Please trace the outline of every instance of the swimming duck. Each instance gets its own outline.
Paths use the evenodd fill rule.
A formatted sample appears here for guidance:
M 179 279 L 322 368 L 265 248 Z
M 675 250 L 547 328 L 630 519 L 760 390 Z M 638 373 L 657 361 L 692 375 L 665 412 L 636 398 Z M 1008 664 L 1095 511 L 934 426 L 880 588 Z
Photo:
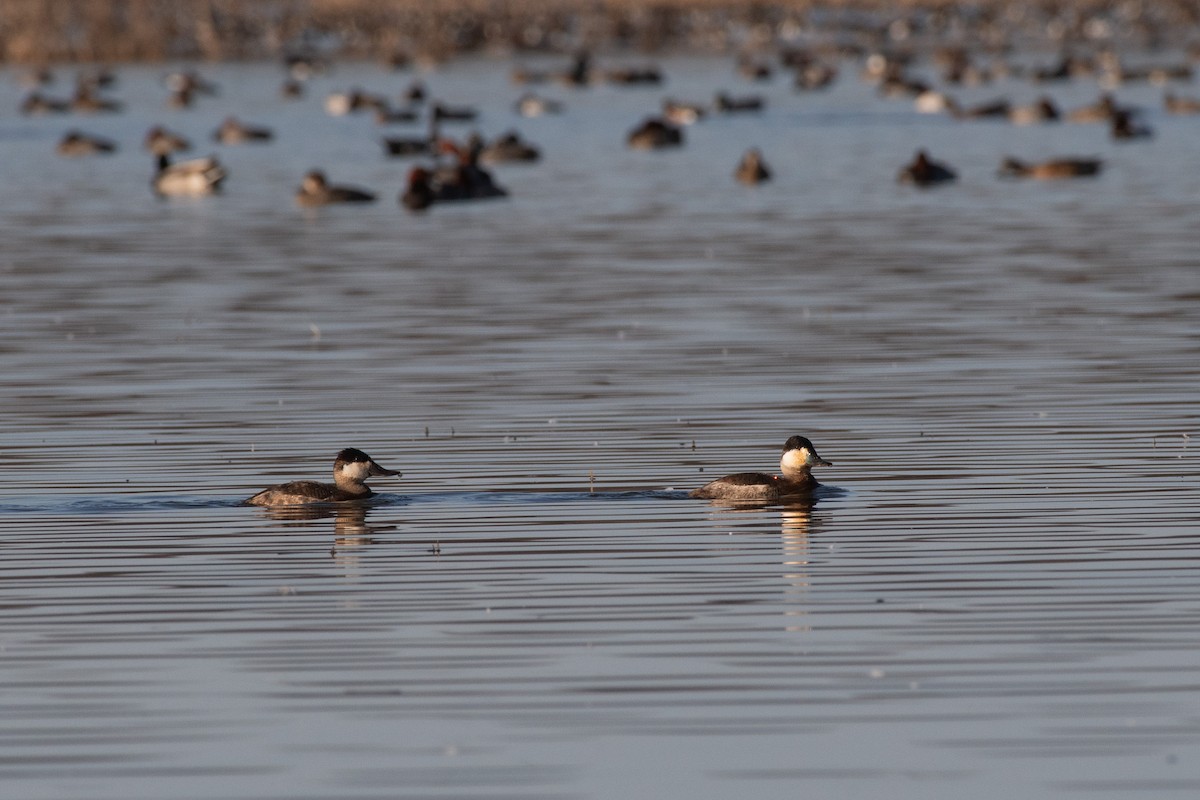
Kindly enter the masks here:
M 71 110 L 83 113 L 112 113 L 119 112 L 123 106 L 117 101 L 105 99 L 100 97 L 91 83 L 81 81 L 77 86 L 74 94 L 70 103 Z
M 155 125 L 147 133 L 143 143 L 143 147 L 155 155 L 170 154 L 189 150 L 191 146 L 190 141 L 178 134 L 170 131 L 161 125 Z
M 339 203 L 356 203 L 373 202 L 376 198 L 375 194 L 354 187 L 331 185 L 327 182 L 325 174 L 319 170 L 312 170 L 306 174 L 295 196 L 298 205 L 308 207 Z
M 811 474 L 812 466 L 832 466 L 832 463 L 819 456 L 810 440 L 799 435 L 790 437 L 785 443 L 780 463 L 781 476 L 762 473 L 737 473 L 717 479 L 689 493 L 689 497 L 700 499 L 718 499 L 740 501 L 768 501 L 807 495 L 820 485 Z
M 1117 110 L 1111 118 L 1111 137 L 1118 140 L 1128 140 L 1154 137 L 1153 129 L 1136 121 L 1133 113 L 1127 110 Z
M 1008 115 L 1011 122 L 1015 124 L 1026 125 L 1058 121 L 1061 117 L 1058 108 L 1049 97 L 1043 96 L 1031 105 L 1014 107 L 1010 109 Z
M 212 96 L 217 94 L 218 88 L 216 84 L 206 79 L 194 70 L 185 70 L 172 73 L 166 76 L 165 83 L 170 92 L 183 92 L 191 94 L 203 94 Z
M 762 81 L 770 79 L 773 73 L 770 65 L 763 61 L 748 53 L 744 53 L 739 58 L 737 64 L 737 71 L 739 75 L 748 80 L 757 81 Z
M 333 485 L 312 481 L 295 481 L 271 487 L 260 492 L 245 501 L 244 505 L 273 506 L 355 501 L 370 498 L 375 494 L 364 482 L 371 476 L 401 476 L 401 472 L 383 468 L 364 452 L 354 448 L 345 448 L 337 454 L 334 464 L 334 481 Z
M 714 98 L 714 110 L 719 113 L 759 112 L 765 107 L 765 101 L 761 95 L 750 95 L 739 97 L 732 96 L 724 92 L 718 92 Z
M 615 68 L 605 72 L 604 77 L 607 82 L 622 86 L 633 86 L 656 85 L 662 83 L 663 78 L 662 73 L 657 67 L 652 66 Z
M 1183 115 L 1200 114 L 1200 99 L 1177 95 L 1169 91 L 1164 93 L 1163 102 L 1165 110 L 1169 113 Z
M 56 150 L 59 155 L 73 157 L 115 153 L 117 147 L 111 140 L 74 130 L 67 133 L 57 146 Z
M 900 182 L 909 182 L 921 186 L 927 186 L 950 182 L 955 180 L 957 176 L 955 172 L 947 166 L 930 160 L 926 152 L 922 149 L 916 155 L 913 161 L 902 169 L 897 177 Z
M 466 149 L 449 140 L 440 140 L 438 144 L 439 151 L 457 156 L 457 164 L 439 169 L 434 172 L 418 167 L 410 171 L 405 189 L 399 198 L 400 203 L 411 210 L 423 210 L 434 203 L 476 200 L 507 197 L 508 191 L 496 184 L 490 172 L 479 166 L 480 143 L 476 141 Z
M 250 143 L 263 143 L 273 139 L 273 131 L 267 128 L 248 125 L 241 122 L 231 115 L 226 118 L 214 133 L 213 138 L 222 144 L 231 145 Z
M 1108 122 L 1119 110 L 1112 95 L 1106 92 L 1093 104 L 1072 110 L 1067 114 L 1066 118 L 1069 122 L 1080 123 L 1099 123 Z
M 563 107 L 560 102 L 544 98 L 531 93 L 525 93 L 516 101 L 515 108 L 518 114 L 528 118 L 561 113 Z
M 794 76 L 793 85 L 795 89 L 803 91 L 812 91 L 825 89 L 832 85 L 837 76 L 837 68 L 831 65 L 818 63 L 814 63 L 797 67 Z
M 667 98 L 662 104 L 663 118 L 677 125 L 692 125 L 704 118 L 706 111 L 701 105 L 675 101 Z
M 1015 158 L 1009 157 L 1002 162 L 999 173 L 1003 177 L 1026 177 L 1042 180 L 1052 180 L 1077 177 L 1096 176 L 1101 170 L 1103 163 L 1100 159 L 1060 158 L 1034 164 L 1023 162 Z
M 435 102 L 432 107 L 432 117 L 434 122 L 465 122 L 474 120 L 478 115 L 477 110 L 469 107 L 454 107 L 448 106 L 440 102 Z
M 431 176 L 428 170 L 421 167 L 414 167 L 407 176 L 406 186 L 399 199 L 402 205 L 412 211 L 420 211 L 426 209 L 434 203 L 437 198 L 436 193 L 431 184 Z
M 959 119 L 988 119 L 1009 118 L 1011 111 L 1011 106 L 1008 100 L 1001 97 L 993 100 L 980 103 L 976 105 L 964 108 L 953 102 L 950 105 L 948 109 L 952 116 Z
M 750 148 L 743 156 L 734 173 L 735 179 L 746 185 L 754 185 L 769 180 L 771 175 L 769 170 L 763 161 L 760 151 L 756 148 Z
M 222 182 L 228 174 L 215 157 L 200 158 L 171 164 L 169 156 L 164 153 L 158 155 L 158 169 L 152 180 L 152 187 L 155 193 L 161 196 L 201 196 L 218 192 Z
M 52 113 L 66 113 L 69 109 L 69 102 L 49 97 L 38 91 L 32 91 L 24 98 L 20 106 L 21 113 L 25 115 L 36 115 Z
M 683 142 L 682 132 L 679 128 L 660 118 L 652 117 L 647 119 L 627 135 L 627 143 L 629 147 L 636 149 L 657 149 L 667 147 L 681 146 Z
M 522 140 L 517 132 L 510 131 L 492 142 L 482 146 L 479 152 L 478 159 L 480 163 L 491 164 L 509 162 L 532 162 L 540 160 L 540 152 L 538 148 Z
M 374 108 L 375 123 L 381 125 L 416 122 L 419 117 L 419 112 L 412 108 L 406 108 L 394 109 L 386 101 L 381 105 Z

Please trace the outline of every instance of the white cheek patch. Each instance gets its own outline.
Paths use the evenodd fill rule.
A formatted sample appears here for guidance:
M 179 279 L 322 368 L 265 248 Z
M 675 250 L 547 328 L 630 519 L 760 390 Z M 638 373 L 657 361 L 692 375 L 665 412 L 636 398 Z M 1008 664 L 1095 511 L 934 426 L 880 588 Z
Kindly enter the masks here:
M 806 448 L 788 450 L 783 456 L 781 460 L 781 469 L 785 471 L 799 470 L 809 466 L 812 463 L 810 451 Z
M 344 465 L 341 471 L 343 476 L 356 481 L 363 481 L 369 476 L 369 464 L 362 462 L 351 462 Z

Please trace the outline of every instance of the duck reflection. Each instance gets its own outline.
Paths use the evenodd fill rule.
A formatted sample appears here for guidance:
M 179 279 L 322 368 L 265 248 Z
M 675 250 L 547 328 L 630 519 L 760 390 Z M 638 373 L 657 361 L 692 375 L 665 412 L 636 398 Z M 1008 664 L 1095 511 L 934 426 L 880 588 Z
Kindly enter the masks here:
M 820 498 L 815 492 L 790 499 L 785 504 L 751 503 L 730 503 L 717 500 L 711 503 L 719 512 L 712 517 L 720 524 L 737 515 L 759 515 L 764 517 L 776 510 L 779 515 L 781 542 L 781 576 L 784 580 L 783 612 L 787 620 L 784 627 L 791 632 L 805 632 L 811 627 L 806 619 L 809 612 L 804 602 L 811 584 L 809 572 L 810 558 L 810 537 L 820 529 L 820 516 L 813 513 Z
M 784 628 L 790 632 L 802 632 L 810 629 L 807 607 L 801 602 L 807 595 L 810 585 L 809 567 L 810 559 L 810 538 L 815 522 L 812 512 L 817 500 L 811 498 L 806 501 L 792 503 L 780 509 L 783 576 L 785 581 L 784 592 L 784 616 L 788 618 Z
M 380 528 L 367 525 L 366 518 L 372 507 L 364 504 L 312 504 L 303 505 L 264 507 L 263 512 L 269 518 L 283 523 L 284 527 L 313 528 L 308 523 L 314 520 L 334 518 L 334 550 L 340 547 L 361 547 L 374 543 L 373 535 L 378 532 Z

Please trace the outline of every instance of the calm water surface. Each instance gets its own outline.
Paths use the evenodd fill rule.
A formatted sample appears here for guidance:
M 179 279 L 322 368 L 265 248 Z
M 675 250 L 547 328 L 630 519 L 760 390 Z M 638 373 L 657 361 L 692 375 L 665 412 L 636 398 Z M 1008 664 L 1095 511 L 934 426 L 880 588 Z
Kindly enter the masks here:
M 303 102 L 277 100 L 278 69 L 250 64 L 206 68 L 222 95 L 169 112 L 158 67 L 122 69 L 116 117 L 20 118 L 15 74 L 0 84 L 0 143 L 7 160 L 0 196 L 0 359 L 5 487 L 0 494 L 0 784 L 11 798 L 883 798 L 1193 797 L 1200 788 L 1200 578 L 1196 452 L 1200 312 L 1196 246 L 1200 120 L 1162 115 L 1158 87 L 1120 87 L 1119 99 L 1147 107 L 1153 141 L 1115 145 L 1100 126 L 1017 128 L 921 115 L 848 76 L 828 94 L 797 96 L 787 84 L 739 85 L 728 61 L 670 59 L 663 89 L 544 90 L 568 105 L 562 117 L 519 120 L 506 62 L 464 61 L 423 76 L 434 95 L 483 107 L 478 129 L 491 137 L 513 127 L 544 148 L 542 164 L 496 168 L 512 199 L 412 216 L 394 203 L 410 162 L 384 159 L 373 120 L 325 116 L 324 94 L 356 86 L 396 95 L 411 77 L 348 65 L 314 82 Z M 804 505 L 735 510 L 686 499 L 684 491 L 727 471 L 774 468 L 784 438 L 806 433 L 835 465 L 820 474 L 835 489 Z M 404 473 L 372 507 L 286 516 L 236 504 L 270 482 L 324 476 L 342 446 L 357 446 Z M 188 135 L 230 165 L 226 194 L 196 202 L 153 199 L 141 136 L 156 121 Z M 666 95 L 706 102 L 717 88 L 767 93 L 765 114 L 705 120 L 677 153 L 629 152 L 622 137 Z M 1108 166 L 1099 179 L 1044 186 L 996 179 L 1004 156 L 1100 155 Z M 309 167 L 382 193 L 376 206 L 300 212 L 289 196 Z M 927 193 L 894 184 L 894 172 L 921 146 L 960 170 L 959 184 Z M 118 155 L 86 161 L 56 158 L 53 144 L 73 125 L 120 140 Z M 228 113 L 276 128 L 275 144 L 235 148 L 204 141 Z M 755 190 L 733 184 L 730 171 L 749 145 L 761 147 L 777 179 Z M 961 92 L 968 103 L 1003 94 L 1027 103 L 1042 90 L 1015 81 Z M 1082 82 L 1052 90 L 1065 108 L 1093 101 L 1098 87 Z

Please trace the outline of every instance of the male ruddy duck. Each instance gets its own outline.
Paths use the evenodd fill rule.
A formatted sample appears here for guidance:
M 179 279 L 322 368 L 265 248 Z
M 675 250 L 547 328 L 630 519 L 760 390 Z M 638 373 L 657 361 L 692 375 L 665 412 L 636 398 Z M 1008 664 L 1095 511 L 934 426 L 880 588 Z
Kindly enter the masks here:
M 726 476 L 711 482 L 689 493 L 689 497 L 701 499 L 717 499 L 741 501 L 771 501 L 791 497 L 809 495 L 819 484 L 811 474 L 812 466 L 832 466 L 832 463 L 820 457 L 809 440 L 801 436 L 791 436 L 784 445 L 780 466 L 782 477 L 763 473 L 739 473 Z
M 354 501 L 371 497 L 375 494 L 365 483 L 367 478 L 373 476 L 402 476 L 400 471 L 385 469 L 364 452 L 353 448 L 348 448 L 338 452 L 334 465 L 334 485 L 311 481 L 296 481 L 270 487 L 243 502 L 247 505 L 274 506 Z

